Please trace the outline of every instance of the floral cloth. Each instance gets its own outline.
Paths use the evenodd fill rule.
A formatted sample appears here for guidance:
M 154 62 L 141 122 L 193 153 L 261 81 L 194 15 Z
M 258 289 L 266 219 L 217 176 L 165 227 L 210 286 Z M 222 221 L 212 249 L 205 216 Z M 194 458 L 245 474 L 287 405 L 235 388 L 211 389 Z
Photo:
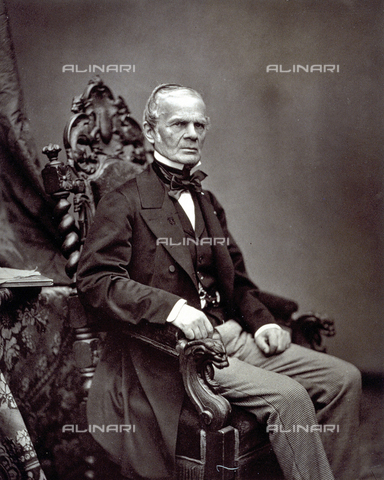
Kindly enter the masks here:
M 71 287 L 45 287 L 40 290 L 24 289 L 15 289 L 17 296 L 12 302 L 0 305 L 0 409 L 0 480 L 48 479 L 63 480 L 69 478 L 79 478 L 83 477 L 85 459 L 97 452 L 97 447 L 88 433 L 80 435 L 74 431 L 63 431 L 63 425 L 78 425 L 80 430 L 84 425 L 85 414 L 82 402 L 82 381 L 73 356 L 73 332 L 68 323 L 68 298 L 71 293 Z
M 6 480 L 21 479 L 46 480 L 45 474 L 42 470 L 36 453 L 22 417 L 16 403 L 3 374 L 0 371 L 0 436 L 1 440 L 0 447 L 0 478 Z

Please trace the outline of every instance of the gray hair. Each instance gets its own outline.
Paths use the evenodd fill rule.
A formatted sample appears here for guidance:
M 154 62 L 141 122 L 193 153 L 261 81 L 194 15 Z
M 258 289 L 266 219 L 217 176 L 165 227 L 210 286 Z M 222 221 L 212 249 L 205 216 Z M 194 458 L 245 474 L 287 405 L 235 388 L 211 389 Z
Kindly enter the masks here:
M 151 94 L 146 103 L 143 115 L 143 123 L 145 122 L 153 129 L 155 128 L 159 117 L 159 110 L 158 99 L 159 95 L 179 90 L 186 90 L 190 92 L 203 100 L 201 94 L 195 90 L 189 87 L 185 87 L 179 84 L 171 83 L 161 84 L 156 87 Z

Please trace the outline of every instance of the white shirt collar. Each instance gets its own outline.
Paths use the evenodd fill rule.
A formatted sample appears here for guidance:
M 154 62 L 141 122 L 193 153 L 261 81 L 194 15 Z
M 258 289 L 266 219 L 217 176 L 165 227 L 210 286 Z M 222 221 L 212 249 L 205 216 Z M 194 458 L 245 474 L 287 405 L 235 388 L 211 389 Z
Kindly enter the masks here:
M 162 155 L 154 149 L 154 158 L 159 162 L 172 168 L 182 171 L 184 167 L 184 165 L 180 164 L 169 159 Z M 200 160 L 193 168 L 194 168 L 201 165 L 201 164 Z

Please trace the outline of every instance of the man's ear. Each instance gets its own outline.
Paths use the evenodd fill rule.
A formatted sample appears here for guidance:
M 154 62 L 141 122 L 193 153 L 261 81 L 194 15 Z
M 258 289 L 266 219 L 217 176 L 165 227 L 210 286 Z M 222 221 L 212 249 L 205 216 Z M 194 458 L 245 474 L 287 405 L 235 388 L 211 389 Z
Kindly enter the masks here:
M 149 122 L 144 121 L 143 124 L 143 132 L 147 140 L 152 144 L 156 143 L 155 142 L 154 133 L 155 133 L 153 129 L 148 123 Z

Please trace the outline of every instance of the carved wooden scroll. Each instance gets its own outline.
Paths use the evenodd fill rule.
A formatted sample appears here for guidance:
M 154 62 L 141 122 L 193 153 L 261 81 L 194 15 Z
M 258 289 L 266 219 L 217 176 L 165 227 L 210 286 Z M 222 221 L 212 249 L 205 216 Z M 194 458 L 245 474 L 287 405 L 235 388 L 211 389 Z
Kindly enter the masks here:
M 223 397 L 215 392 L 218 386 L 213 379 L 213 366 L 221 369 L 228 366 L 228 361 L 225 349 L 221 341 L 211 338 L 207 338 L 202 340 L 188 341 L 184 339 L 180 340 L 177 345 L 177 351 L 179 355 L 180 370 L 182 374 L 185 387 L 188 395 L 200 416 L 202 424 L 209 430 L 214 431 L 223 427 L 226 423 L 231 410 L 230 402 Z
M 336 334 L 335 329 L 334 320 L 325 315 L 316 314 L 311 312 L 302 315 L 290 321 L 290 326 L 292 330 L 292 341 L 297 344 L 322 352 L 326 352 L 326 348 L 323 344 L 323 336 L 332 337 Z

